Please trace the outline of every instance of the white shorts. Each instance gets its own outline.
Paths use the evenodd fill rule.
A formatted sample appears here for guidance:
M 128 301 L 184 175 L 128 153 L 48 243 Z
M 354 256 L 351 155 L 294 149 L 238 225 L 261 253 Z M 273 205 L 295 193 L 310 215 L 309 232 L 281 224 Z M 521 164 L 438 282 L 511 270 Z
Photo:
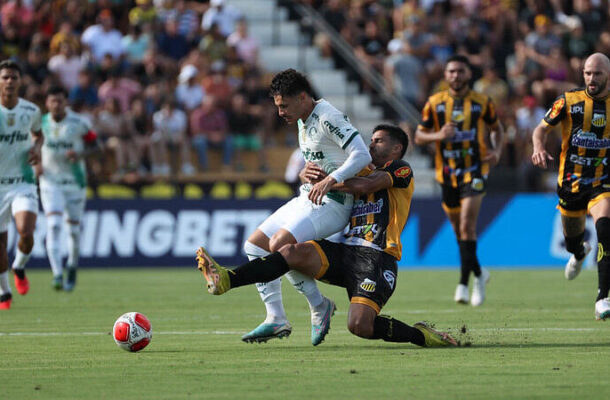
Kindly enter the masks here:
M 65 188 L 60 185 L 45 185 L 40 188 L 41 203 L 45 214 L 56 213 L 67 214 L 67 219 L 71 221 L 80 221 L 84 211 L 86 199 L 86 190 L 79 188 Z
M 26 183 L 16 185 L 5 188 L 0 186 L 0 233 L 6 232 L 10 221 L 10 217 L 20 212 L 27 211 L 37 214 L 38 210 L 38 196 L 35 185 Z
M 337 201 L 324 196 L 322 205 L 315 205 L 308 198 L 308 192 L 302 192 L 299 196 L 292 199 L 276 211 L 261 224 L 259 228 L 266 236 L 270 238 L 280 229 L 286 230 L 294 236 L 299 244 L 306 241 L 325 238 L 337 232 L 342 231 L 349 221 L 353 203 L 353 196 L 349 194 L 344 195 L 343 204 Z

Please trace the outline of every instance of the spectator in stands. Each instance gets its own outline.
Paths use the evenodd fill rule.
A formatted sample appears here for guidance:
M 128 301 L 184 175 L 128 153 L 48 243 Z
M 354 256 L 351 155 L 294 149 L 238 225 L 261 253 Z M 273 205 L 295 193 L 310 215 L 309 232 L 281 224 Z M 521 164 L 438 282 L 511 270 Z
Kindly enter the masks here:
M 124 36 L 122 40 L 122 44 L 127 61 L 131 64 L 139 64 L 143 63 L 146 52 L 154 45 L 152 36 L 150 32 L 152 27 L 150 23 L 143 24 L 130 26 L 129 34 Z
M 491 61 L 488 61 L 483 68 L 483 76 L 474 82 L 473 89 L 490 97 L 495 104 L 503 105 L 508 103 L 509 88 L 507 83 L 498 76 L 497 70 Z M 507 111 L 503 107 L 499 107 L 496 112 L 501 116 Z
M 385 59 L 384 68 L 384 75 L 388 89 L 405 101 L 419 107 L 425 99 L 422 84 L 424 81 L 424 70 L 422 61 L 413 55 L 411 47 L 405 45 L 404 41 L 396 37 L 388 43 L 388 51 L 390 55 Z
M 559 37 L 555 35 L 552 31 L 551 21 L 549 17 L 543 14 L 540 14 L 535 17 L 534 22 L 535 30 L 529 33 L 525 38 L 526 52 L 528 57 L 535 62 L 540 71 L 543 67 L 536 61 L 543 57 L 548 56 L 551 52 L 552 48 L 561 46 L 561 41 Z
M 186 37 L 178 32 L 178 22 L 174 19 L 167 19 L 164 25 L 164 30 L 158 35 L 156 40 L 159 53 L 175 61 L 178 61 L 187 55 L 190 49 L 190 45 Z
M 228 47 L 226 39 L 220 31 L 218 24 L 214 23 L 210 28 L 210 29 L 203 37 L 199 43 L 198 47 L 200 52 L 206 56 L 210 62 L 223 61 L 226 57 L 228 51 Z
M 129 112 L 133 123 L 135 132 L 134 141 L 136 148 L 138 164 L 138 172 L 140 176 L 145 176 L 148 172 L 144 165 L 147 165 L 151 171 L 157 171 L 162 164 L 160 161 L 155 158 L 156 154 L 151 151 L 152 140 L 151 142 L 152 130 L 151 121 L 146 111 L 145 104 L 142 98 L 140 96 L 133 98 Z
M 80 47 L 80 42 L 78 36 L 74 32 L 72 24 L 69 20 L 66 20 L 61 22 L 59 29 L 52 37 L 50 43 L 50 54 L 52 55 L 56 54 L 60 52 L 60 48 L 62 43 L 67 42 L 70 44 L 73 52 L 77 52 Z
M 197 68 L 190 64 L 188 64 L 183 66 L 178 77 L 178 84 L 175 90 L 175 96 L 178 103 L 184 109 L 188 112 L 192 111 L 200 106 L 206 94 L 202 86 L 197 81 L 197 77 L 199 72 Z
M 250 112 L 245 95 L 242 93 L 237 93 L 232 96 L 231 105 L 228 114 L 229 135 L 233 138 L 235 149 L 235 153 L 236 167 L 238 171 L 242 171 L 246 170 L 243 160 L 243 150 L 256 152 L 258 159 L 258 169 L 263 172 L 268 171 L 265 153 L 262 140 L 257 128 L 260 126 L 259 120 L 254 113 Z
M 21 0 L 11 0 L 13 1 L 3 2 L 4 4 L 0 10 L 1 20 L 2 27 L 8 26 L 12 26 L 16 28 L 17 36 L 28 43 L 36 23 L 35 14 L 30 2 L 24 2 Z
M 82 70 L 78 75 L 77 84 L 73 87 L 71 89 L 69 93 L 69 102 L 72 104 L 78 104 L 87 109 L 87 110 L 91 110 L 99 104 L 99 99 L 97 93 L 97 89 L 93 83 L 90 72 L 87 70 Z
M 555 47 L 550 50 L 549 56 L 543 56 L 535 52 L 530 52 L 530 58 L 542 67 L 542 79 L 532 82 L 532 91 L 541 104 L 547 104 L 555 98 L 561 93 L 570 90 L 577 85 L 570 81 L 571 70 L 568 59 L 565 57 L 560 47 Z
M 78 54 L 74 51 L 73 42 L 69 40 L 65 40 L 59 44 L 59 53 L 51 57 L 48 62 L 48 69 L 54 74 L 55 74 L 65 89 L 69 91 L 78 84 L 78 77 L 80 72 L 86 65 L 85 60 Z
M 166 11 L 160 19 L 163 22 L 168 19 L 173 19 L 177 21 L 178 25 L 178 33 L 186 37 L 189 42 L 194 43 L 198 33 L 199 25 L 199 18 L 196 11 L 193 10 L 187 5 L 185 0 L 175 0 L 173 3 L 173 7 Z
M 0 49 L 2 58 L 18 57 L 20 50 L 21 45 L 22 47 L 22 42 L 18 36 L 16 27 L 12 25 L 3 25 L 0 31 Z
M 135 0 L 136 6 L 130 10 L 128 16 L 130 25 L 141 25 L 144 23 L 153 23 L 157 18 L 157 13 L 155 8 L 152 3 L 152 0 Z
M 104 9 L 98 15 L 99 24 L 89 26 L 82 34 L 81 41 L 91 52 L 94 62 L 100 63 L 104 56 L 107 54 L 111 54 L 114 60 L 119 60 L 123 54 L 123 48 L 121 44 L 122 36 L 121 32 L 114 27 L 114 18 L 110 9 Z
M 248 34 L 248 26 L 246 18 L 241 18 L 237 23 L 236 31 L 229 35 L 226 42 L 231 47 L 235 47 L 238 56 L 246 63 L 254 67 L 258 62 L 259 44 L 257 39 Z
M 231 5 L 226 5 L 224 0 L 210 0 L 210 7 L 203 15 L 201 24 L 201 28 L 206 32 L 210 30 L 213 24 L 218 24 L 220 32 L 226 39 L 235 29 L 236 22 L 242 17 L 242 13 L 238 9 Z
M 366 21 L 363 35 L 359 39 L 358 45 L 355 50 L 355 54 L 370 67 L 371 67 L 381 72 L 382 69 L 387 40 L 382 34 L 376 21 L 371 19 L 371 20 Z
M 120 108 L 122 112 L 126 112 L 130 107 L 131 99 L 140 93 L 142 89 L 140 84 L 136 81 L 126 77 L 121 76 L 121 74 L 118 68 L 114 68 L 110 73 L 109 79 L 100 85 L 98 92 L 98 96 L 101 101 L 104 101 L 109 98 L 115 98 L 119 100 Z
M 187 134 L 188 124 L 187 117 L 184 111 L 180 110 L 174 100 L 166 97 L 161 106 L 161 109 L 153 114 L 153 128 L 152 143 L 154 154 L 153 159 L 160 161 L 160 167 L 153 166 L 153 174 L 167 175 L 172 171 L 174 166 L 179 166 L 183 175 L 190 175 L 194 174 L 195 170 L 191 163 L 190 150 L 190 142 Z
M 198 154 L 199 165 L 202 170 L 208 169 L 208 156 L 207 152 L 209 147 L 222 149 L 222 161 L 223 169 L 228 170 L 231 166 L 233 154 L 233 139 L 229 133 L 229 125 L 225 111 L 219 106 L 219 102 L 214 95 L 207 95 L 200 107 L 192 112 L 190 119 L 190 128 L 192 136 L 192 143 Z
M 202 85 L 207 95 L 213 96 L 220 107 L 228 107 L 233 90 L 226 75 L 226 66 L 224 61 L 218 60 L 213 63 L 210 67 L 210 72 L 202 81 Z

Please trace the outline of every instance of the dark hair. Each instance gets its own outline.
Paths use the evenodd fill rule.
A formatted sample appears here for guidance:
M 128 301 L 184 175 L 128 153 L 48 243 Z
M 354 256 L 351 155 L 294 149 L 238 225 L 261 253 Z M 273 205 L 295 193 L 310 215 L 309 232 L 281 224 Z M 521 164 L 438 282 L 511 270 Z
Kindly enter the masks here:
M 460 54 L 455 54 L 453 55 L 447 59 L 446 65 L 447 65 L 451 62 L 457 62 L 462 63 L 468 67 L 470 69 L 472 69 L 469 59 L 465 56 Z
M 401 159 L 406 152 L 408 148 L 409 142 L 408 136 L 404 130 L 399 127 L 395 125 L 385 124 L 379 124 L 373 129 L 373 133 L 377 131 L 382 131 L 387 132 L 391 139 L 396 143 L 402 145 L 402 150 L 400 156 Z
M 22 75 L 22 69 L 20 65 L 15 61 L 11 59 L 6 59 L 0 62 L 0 70 L 5 69 L 11 69 L 18 72 L 21 77 Z
M 52 87 L 51 85 L 47 91 L 47 96 L 58 95 L 62 95 L 67 98 L 68 97 L 68 93 L 66 89 L 62 86 L 57 85 L 53 85 Z
M 284 96 L 295 96 L 303 92 L 304 92 L 313 97 L 313 91 L 309 82 L 305 76 L 293 69 L 287 69 L 277 74 L 272 80 L 270 87 L 270 94 L 272 97 L 277 95 Z

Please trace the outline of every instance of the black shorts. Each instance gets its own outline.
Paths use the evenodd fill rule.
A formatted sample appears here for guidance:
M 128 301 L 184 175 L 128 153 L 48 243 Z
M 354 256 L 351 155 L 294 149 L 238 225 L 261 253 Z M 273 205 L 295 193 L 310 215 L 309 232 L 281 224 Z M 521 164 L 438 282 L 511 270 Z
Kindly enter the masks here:
M 557 187 L 557 191 L 559 198 L 559 203 L 557 208 L 562 215 L 570 217 L 578 217 L 586 215 L 588 210 L 599 201 L 604 198 L 610 197 L 610 187 L 603 188 L 607 185 L 602 185 L 577 192 L 571 192 L 569 187 Z
M 393 293 L 396 286 L 397 274 L 397 263 L 394 257 L 380 250 L 361 246 L 353 246 L 331 242 L 326 240 L 308 241 L 315 246 L 322 259 L 322 268 L 316 279 L 327 283 L 346 288 L 351 303 L 365 304 L 373 308 L 379 313 L 381 309 L 387 302 Z
M 455 212 L 459 211 L 461 204 L 460 200 L 464 198 L 479 195 L 483 195 L 486 193 L 487 185 L 487 179 L 480 177 L 474 177 L 471 182 L 458 184 L 458 187 L 454 187 L 449 184 L 441 184 L 442 194 L 442 205 L 446 212 Z

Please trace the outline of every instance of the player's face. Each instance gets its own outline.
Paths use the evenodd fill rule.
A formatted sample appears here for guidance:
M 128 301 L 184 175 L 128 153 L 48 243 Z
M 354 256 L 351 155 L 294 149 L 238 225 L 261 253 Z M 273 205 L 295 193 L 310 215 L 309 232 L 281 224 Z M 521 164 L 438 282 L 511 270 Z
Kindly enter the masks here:
M 278 110 L 278 115 L 284 119 L 288 124 L 292 124 L 299 119 L 303 117 L 304 110 L 303 93 L 295 96 L 284 96 L 278 95 L 274 96 L 274 102 Z
M 453 91 L 458 92 L 462 91 L 468 84 L 471 77 L 471 72 L 467 65 L 461 62 L 453 61 L 448 63 L 445 69 L 445 79 L 448 83 L 450 87 Z
M 591 60 L 588 60 L 585 64 L 583 72 L 586 89 L 589 95 L 594 96 L 601 94 L 607 90 L 608 84 L 608 72 L 603 63 L 595 59 Z
M 386 162 L 392 160 L 392 152 L 394 148 L 394 144 L 390 136 L 387 132 L 380 130 L 373 132 L 369 149 L 373 164 L 377 167 L 383 166 Z
M 46 108 L 51 114 L 54 118 L 61 117 L 65 114 L 66 100 L 65 96 L 62 94 L 51 95 L 47 96 L 46 103 Z
M 19 72 L 13 69 L 5 68 L 0 71 L 0 95 L 5 96 L 5 95 L 12 96 L 17 96 L 18 92 L 21 82 L 21 78 Z

